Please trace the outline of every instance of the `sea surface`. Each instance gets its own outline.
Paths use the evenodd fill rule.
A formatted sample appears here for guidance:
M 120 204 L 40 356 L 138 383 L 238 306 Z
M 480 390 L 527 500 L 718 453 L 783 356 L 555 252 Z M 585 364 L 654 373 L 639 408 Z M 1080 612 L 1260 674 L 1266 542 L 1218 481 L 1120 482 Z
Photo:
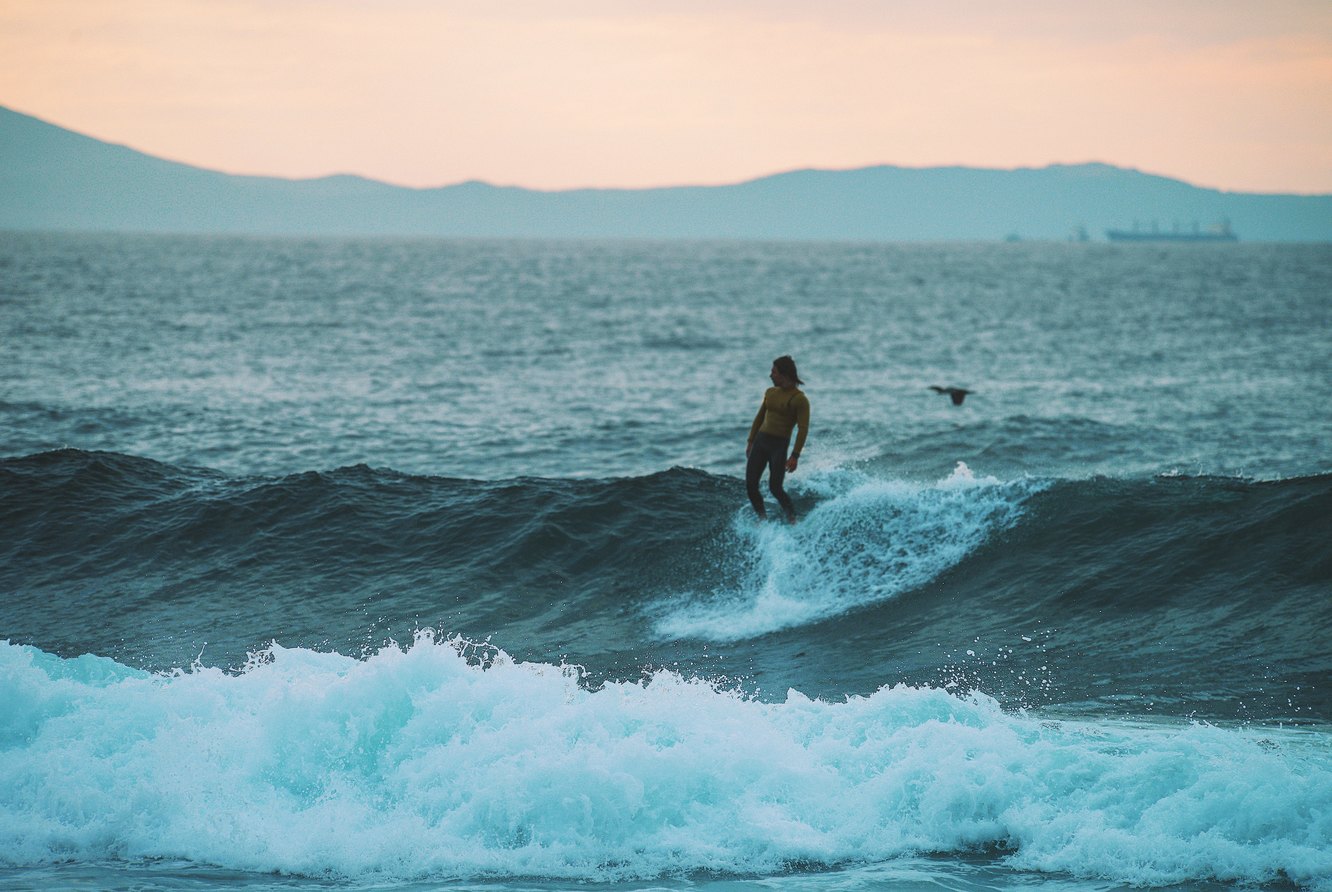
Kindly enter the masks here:
M 298 240 L 0 233 L 0 888 L 95 890 L 756 890 L 1332 889 L 1332 246 Z M 789 483 L 799 523 L 757 522 L 743 493 L 744 443 L 774 356 L 795 356 L 813 409 L 807 448 Z M 930 385 L 973 389 L 957 407 Z

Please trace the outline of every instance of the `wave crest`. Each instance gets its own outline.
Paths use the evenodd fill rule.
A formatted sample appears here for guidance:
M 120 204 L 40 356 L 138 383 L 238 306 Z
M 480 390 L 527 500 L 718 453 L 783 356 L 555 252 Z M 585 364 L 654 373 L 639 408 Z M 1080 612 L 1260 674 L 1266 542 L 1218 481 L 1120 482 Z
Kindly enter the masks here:
M 850 472 L 824 473 L 804 486 L 818 495 L 819 503 L 795 527 L 756 523 L 746 514 L 739 515 L 733 527 L 741 572 L 737 584 L 703 593 L 686 593 L 667 600 L 654 627 L 661 637 L 734 641 L 824 620 L 917 589 L 956 565 L 989 538 L 1013 526 L 1023 514 L 1025 500 L 1044 485 L 1031 479 L 1005 483 L 993 478 L 978 478 L 961 462 L 950 476 L 934 485 L 877 479 Z

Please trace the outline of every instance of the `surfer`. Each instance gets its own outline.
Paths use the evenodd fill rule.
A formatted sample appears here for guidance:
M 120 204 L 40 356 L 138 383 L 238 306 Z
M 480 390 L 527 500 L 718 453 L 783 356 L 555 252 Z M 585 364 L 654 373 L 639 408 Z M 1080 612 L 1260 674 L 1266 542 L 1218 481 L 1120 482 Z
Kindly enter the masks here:
M 766 519 L 766 508 L 759 490 L 759 481 L 766 464 L 769 471 L 769 489 L 781 506 L 789 522 L 794 523 L 796 518 L 793 503 L 782 487 L 785 473 L 795 471 L 808 431 L 810 406 L 808 399 L 798 386 L 804 383 L 799 378 L 794 360 L 787 354 L 775 359 L 769 374 L 774 386 L 767 390 L 751 428 L 747 445 L 746 485 L 749 498 L 759 516 Z M 787 455 L 792 429 L 798 426 L 799 432 L 793 450 Z

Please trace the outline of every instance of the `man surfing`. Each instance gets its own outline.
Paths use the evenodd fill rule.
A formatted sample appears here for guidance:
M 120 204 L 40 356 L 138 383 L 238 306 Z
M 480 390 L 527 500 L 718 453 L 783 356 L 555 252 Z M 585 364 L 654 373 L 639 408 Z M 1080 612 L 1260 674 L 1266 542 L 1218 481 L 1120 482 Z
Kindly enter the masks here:
M 795 471 L 808 431 L 810 408 L 808 398 L 798 387 L 802 384 L 793 358 L 786 354 L 774 360 L 769 374 L 774 386 L 766 390 L 760 407 L 752 425 L 746 449 L 746 487 L 749 498 L 760 518 L 766 518 L 766 507 L 759 490 L 759 482 L 765 466 L 769 469 L 769 489 L 784 511 L 788 522 L 794 523 L 796 519 L 793 505 L 782 484 L 786 473 Z M 798 425 L 799 431 L 793 450 L 787 455 L 791 432 Z

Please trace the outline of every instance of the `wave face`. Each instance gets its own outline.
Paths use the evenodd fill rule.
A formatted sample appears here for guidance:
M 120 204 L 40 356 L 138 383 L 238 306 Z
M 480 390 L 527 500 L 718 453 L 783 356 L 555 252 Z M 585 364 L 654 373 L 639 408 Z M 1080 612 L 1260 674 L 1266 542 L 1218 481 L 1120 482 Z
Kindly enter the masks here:
M 418 477 L 360 467 L 279 478 L 236 478 L 118 455 L 67 450 L 0 462 L 0 521 L 9 532 L 0 583 L 14 593 L 7 612 L 11 639 L 70 655 L 93 652 L 152 670 L 188 665 L 204 651 L 212 664 L 236 667 L 268 641 L 358 654 L 432 625 L 453 634 L 520 642 L 516 658 L 553 662 L 571 653 L 598 680 L 633 680 L 646 664 L 743 677 L 754 688 L 833 696 L 870 693 L 888 681 L 982 689 L 1008 707 L 1131 701 L 1136 711 L 1225 719 L 1327 721 L 1332 710 L 1325 684 L 1332 620 L 1328 599 L 1332 476 L 1270 482 L 1188 477 L 1075 481 L 978 478 L 964 468 L 930 485 L 879 479 L 860 471 L 822 472 L 794 485 L 803 521 L 794 527 L 752 521 L 738 480 L 685 470 L 607 481 L 514 480 L 497 482 Z
M 885 859 L 917 852 L 1002 851 L 1014 867 L 1150 885 L 1205 880 L 1322 882 L 1332 875 L 1332 826 L 1311 816 L 1332 814 L 1332 769 L 1321 742 L 1301 732 L 1227 730 L 1209 726 L 1045 721 L 1006 713 L 990 698 L 901 685 L 832 703 L 794 693 L 768 703 L 663 670 L 640 682 L 585 687 L 575 667 L 516 662 L 504 653 L 421 635 L 406 649 L 388 648 L 361 659 L 301 649 L 269 648 L 236 674 L 205 668 L 157 676 L 94 656 L 66 660 L 29 647 L 1 643 L 0 863 L 37 863 L 53 859 L 185 859 L 246 870 L 380 879 L 514 877 L 609 881 L 702 871 L 760 874 Z
M 660 634 L 671 637 L 692 637 L 723 641 L 755 637 L 783 629 L 804 626 L 893 598 L 924 586 L 959 563 L 991 537 L 1015 525 L 1027 496 L 1041 487 L 1026 480 L 1005 486 L 995 479 L 979 480 L 961 463 L 951 476 L 934 486 L 876 479 L 857 474 L 821 474 L 803 489 L 819 499 L 798 530 L 773 524 L 756 524 L 747 515 L 734 525 L 738 553 L 745 555 L 743 577 L 730 588 L 686 597 L 684 606 L 674 608 L 655 625 Z

